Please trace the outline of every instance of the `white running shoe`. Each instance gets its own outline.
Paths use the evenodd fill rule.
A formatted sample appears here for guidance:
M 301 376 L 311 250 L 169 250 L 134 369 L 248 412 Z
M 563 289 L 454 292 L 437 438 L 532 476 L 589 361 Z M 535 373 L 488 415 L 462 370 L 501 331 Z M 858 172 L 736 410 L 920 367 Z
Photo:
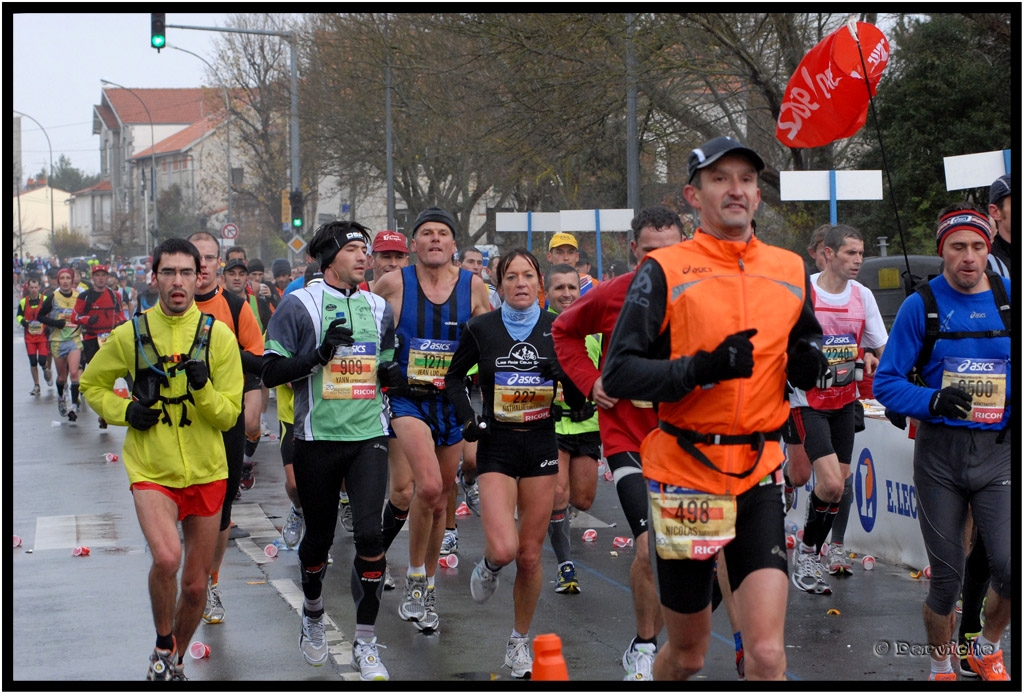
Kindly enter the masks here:
M 829 585 L 823 580 L 817 552 L 813 550 L 806 554 L 798 547 L 794 554 L 794 566 L 791 577 L 793 585 L 799 589 L 809 593 L 821 595 L 830 595 L 832 591 Z
M 829 547 L 827 554 L 826 563 L 829 575 L 843 574 L 852 575 L 852 567 L 844 547 L 842 544 L 832 543 Z
M 384 581 L 384 590 L 393 590 L 396 588 L 396 584 L 391 574 L 389 564 L 386 569 Z
M 354 532 L 354 523 L 353 514 L 348 496 L 347 495 L 339 498 L 340 517 L 343 528 L 348 532 Z
M 425 574 L 406 575 L 406 586 L 405 597 L 399 608 L 399 616 L 406 621 L 418 621 L 426 616 L 425 602 L 427 589 L 427 578 Z
M 444 535 L 440 551 L 440 556 L 444 556 L 458 552 L 458 528 L 450 530 L 446 529 Z
M 212 584 L 212 577 L 208 579 L 206 607 L 202 616 L 203 621 L 207 624 L 217 624 L 224 621 L 225 611 L 219 591 L 219 584 Z
M 467 484 L 463 478 L 461 467 L 458 474 L 458 482 L 464 496 L 467 507 L 476 515 L 480 516 L 480 502 L 478 482 L 476 481 L 472 484 Z
M 377 644 L 376 636 L 370 640 L 356 639 L 353 644 L 351 666 L 359 671 L 361 681 L 389 681 L 389 672 L 379 658 L 378 648 L 387 648 L 381 644 Z
M 531 674 L 533 662 L 530 652 L 529 639 L 527 635 L 522 637 L 510 637 L 507 646 L 504 664 L 507 667 L 511 668 L 511 674 L 513 678 L 526 678 Z
M 436 594 L 435 587 L 428 586 L 424 602 L 425 615 L 415 623 L 416 627 L 422 631 L 432 631 L 436 630 L 439 624 L 439 616 L 436 609 Z
M 290 549 L 295 550 L 300 543 L 304 533 L 304 519 L 301 513 L 300 514 L 293 505 L 282 530 L 282 537 L 285 543 Z
M 484 559 L 481 559 L 474 569 L 470 581 L 471 595 L 475 601 L 482 604 L 488 600 L 494 593 L 499 583 L 499 577 L 497 573 L 491 571 L 486 567 Z
M 316 618 L 310 618 L 303 610 L 299 642 L 300 651 L 305 659 L 309 664 L 317 667 L 321 666 L 327 661 L 328 653 L 325 630 L 325 620 L 323 614 Z
M 622 657 L 622 664 L 627 673 L 623 681 L 650 681 L 654 679 L 652 674 L 653 662 L 657 652 L 655 644 L 646 642 L 637 642 L 633 640 Z

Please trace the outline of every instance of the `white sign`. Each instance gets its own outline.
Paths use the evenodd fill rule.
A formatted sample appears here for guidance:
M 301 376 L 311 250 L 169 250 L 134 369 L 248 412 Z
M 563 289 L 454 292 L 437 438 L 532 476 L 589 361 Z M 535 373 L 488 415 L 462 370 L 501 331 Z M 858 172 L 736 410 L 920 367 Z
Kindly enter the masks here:
M 498 212 L 496 216 L 496 232 L 557 232 L 561 230 L 559 213 L 504 213 Z
M 233 223 L 225 223 L 221 230 L 222 238 L 227 239 L 233 239 L 237 238 L 239 231 L 238 227 Z
M 943 157 L 945 172 L 947 191 L 983 187 L 988 188 L 998 178 L 1007 172 L 1005 154 L 1003 150 L 974 154 Z
M 817 170 L 813 171 L 780 171 L 780 196 L 783 201 L 796 200 L 831 200 L 830 189 L 830 170 Z M 840 171 L 836 170 L 836 200 L 878 200 L 883 199 L 881 170 Z
M 597 231 L 599 218 L 601 231 L 630 231 L 633 215 L 633 209 L 591 209 L 589 210 L 564 210 L 560 211 L 561 223 L 561 231 L 569 232 L 580 231 Z

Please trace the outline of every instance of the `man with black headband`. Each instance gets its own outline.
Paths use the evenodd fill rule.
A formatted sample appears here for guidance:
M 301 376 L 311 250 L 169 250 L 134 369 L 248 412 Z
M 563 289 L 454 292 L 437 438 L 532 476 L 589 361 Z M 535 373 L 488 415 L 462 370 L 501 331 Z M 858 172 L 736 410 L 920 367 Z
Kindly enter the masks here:
M 400 343 L 396 359 L 410 387 L 404 397 L 390 397 L 391 423 L 408 465 L 396 464 L 391 471 L 391 491 L 384 515 L 385 547 L 389 546 L 408 518 L 410 527 L 409 554 L 405 596 L 399 608 L 400 617 L 425 631 L 435 630 L 439 624 L 433 583 L 445 528 L 445 512 L 448 495 L 454 483 L 462 449 L 462 429 L 454 408 L 444 393 L 445 376 L 468 318 L 491 311 L 489 291 L 481 278 L 450 263 L 455 250 L 455 220 L 442 208 L 432 207 L 420 213 L 413 226 L 410 249 L 417 257 L 417 264 L 379 277 L 374 290 L 394 307 Z
M 322 666 L 329 658 L 322 591 L 329 550 L 334 541 L 340 486 L 345 480 L 353 513 L 355 549 L 351 582 L 356 611 L 351 663 L 363 680 L 388 680 L 389 674 L 379 657 L 374 625 L 379 611 L 386 565 L 381 519 L 388 472 L 387 418 L 381 388 L 393 385 L 395 332 L 392 308 L 380 296 L 358 289 L 368 263 L 367 246 L 370 239 L 367 230 L 359 223 L 337 221 L 320 226 L 309 245 L 309 254 L 318 261 L 324 278 L 284 296 L 268 326 L 262 376 L 268 388 L 290 382 L 294 390 L 294 431 L 293 472 L 307 530 L 298 551 L 300 577 L 304 596 L 299 648 L 309 665 Z
M 918 516 L 932 571 L 923 612 L 927 639 L 931 650 L 931 680 L 957 680 L 951 656 L 956 603 L 961 586 L 965 555 L 963 539 L 968 503 L 978 532 L 990 559 L 991 576 L 981 633 L 967 642 L 966 658 L 973 672 L 987 680 L 1008 680 L 999 641 L 1010 621 L 1013 591 L 1011 567 L 1011 446 L 1006 437 L 1011 419 L 1011 342 L 1009 324 L 1011 281 L 986 269 L 992 241 L 987 216 L 969 206 L 957 205 L 943 209 L 938 222 L 937 245 L 944 271 L 906 299 L 898 311 L 874 380 L 874 395 L 887 409 L 920 420 L 915 438 L 914 469 Z M 915 381 L 907 379 L 913 369 Z

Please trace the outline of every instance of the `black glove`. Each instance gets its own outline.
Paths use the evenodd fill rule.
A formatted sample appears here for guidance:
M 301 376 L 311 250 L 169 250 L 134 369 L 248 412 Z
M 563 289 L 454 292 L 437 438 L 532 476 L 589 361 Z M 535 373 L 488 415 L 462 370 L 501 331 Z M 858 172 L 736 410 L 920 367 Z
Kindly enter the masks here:
M 929 404 L 929 410 L 931 414 L 952 419 L 965 419 L 969 416 L 972 405 L 972 396 L 961 389 L 953 386 L 948 386 L 935 392 L 932 397 Z
M 92 326 L 96 325 L 99 321 L 100 317 L 98 314 L 94 314 L 89 317 L 87 321 L 87 325 Z
M 379 362 L 377 372 L 379 382 L 383 390 L 391 397 L 400 397 L 408 392 L 408 382 L 398 363 L 393 361 Z
M 810 390 L 819 384 L 819 378 L 829 369 L 828 360 L 819 348 L 802 339 L 797 341 L 788 356 L 787 373 L 788 379 L 792 385 L 803 390 Z
M 693 358 L 695 381 L 699 384 L 708 384 L 738 378 L 749 378 L 753 373 L 753 346 L 750 338 L 757 334 L 757 329 L 749 329 L 728 336 L 713 352 L 699 351 Z
M 55 321 L 57 330 L 58 329 L 62 329 L 66 327 L 67 323 L 67 321 L 63 319 L 56 319 Z
M 479 414 L 474 414 L 472 418 L 463 425 L 463 439 L 467 442 L 473 443 L 477 441 L 488 434 L 488 426 L 486 420 L 482 419 Z
M 582 422 L 588 420 L 593 417 L 597 410 L 596 405 L 588 400 L 580 409 L 568 411 L 568 415 L 571 422 Z
M 188 361 L 183 365 L 185 370 L 189 386 L 193 390 L 198 390 L 204 387 L 209 379 L 209 370 L 206 362 L 193 359 Z
M 885 416 L 893 425 L 902 430 L 905 430 L 907 425 L 907 420 L 906 416 L 888 408 L 885 408 Z
M 547 380 L 563 382 L 567 381 L 567 376 L 556 358 L 544 358 L 540 363 L 539 370 L 542 376 Z
M 346 319 L 343 317 L 334 320 L 328 327 L 323 336 L 322 342 L 317 351 L 320 364 L 325 365 L 332 359 L 338 346 L 350 346 L 354 344 L 353 331 L 349 328 L 344 326 Z
M 161 415 L 160 410 L 150 408 L 133 401 L 128 404 L 125 416 L 126 420 L 131 427 L 138 430 L 143 431 L 147 430 L 157 423 Z

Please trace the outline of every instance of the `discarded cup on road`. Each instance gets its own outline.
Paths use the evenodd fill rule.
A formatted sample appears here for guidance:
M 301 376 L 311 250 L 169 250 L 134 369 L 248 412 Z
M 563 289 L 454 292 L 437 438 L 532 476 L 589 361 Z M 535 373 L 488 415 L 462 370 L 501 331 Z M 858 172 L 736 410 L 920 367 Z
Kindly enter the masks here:
M 22 540 L 19 536 L 15 535 L 13 537 L 13 547 L 16 548 L 21 546 L 22 544 Z
M 603 478 L 607 481 L 612 481 L 614 480 L 614 476 L 613 472 L 609 469 L 603 473 Z
M 869 555 L 865 555 L 862 559 L 862 567 L 866 570 L 873 570 L 875 564 L 875 560 L 873 556 Z
M 210 646 L 200 641 L 197 640 L 192 642 L 189 648 L 189 653 L 192 658 L 197 660 L 205 658 L 209 656 L 211 651 Z
M 107 452 L 104 457 L 106 462 L 109 463 L 117 462 L 119 460 L 119 456 L 115 453 Z
M 931 579 L 932 573 L 930 565 L 927 565 L 923 571 L 924 575 L 927 579 Z
M 457 568 L 459 561 L 457 555 L 453 554 L 447 554 L 449 555 L 440 556 L 438 560 L 438 566 L 446 568 Z
M 471 511 L 466 503 L 462 502 L 456 509 L 455 514 L 458 517 L 465 517 L 471 515 Z
M 633 538 L 621 536 L 616 536 L 613 540 L 613 546 L 620 549 L 622 548 L 633 547 Z
M 786 544 L 788 549 L 793 549 L 796 545 L 796 540 L 795 535 L 789 534 L 786 538 Z
M 582 537 L 583 541 L 588 542 L 592 542 L 596 541 L 597 534 L 596 530 L 592 529 L 588 529 L 584 531 Z
M 90 547 L 86 546 L 78 546 L 73 549 L 72 553 L 74 557 L 84 556 L 90 556 Z
M 278 547 L 272 543 L 265 546 L 264 551 L 266 556 L 272 558 L 277 557 L 279 552 Z

